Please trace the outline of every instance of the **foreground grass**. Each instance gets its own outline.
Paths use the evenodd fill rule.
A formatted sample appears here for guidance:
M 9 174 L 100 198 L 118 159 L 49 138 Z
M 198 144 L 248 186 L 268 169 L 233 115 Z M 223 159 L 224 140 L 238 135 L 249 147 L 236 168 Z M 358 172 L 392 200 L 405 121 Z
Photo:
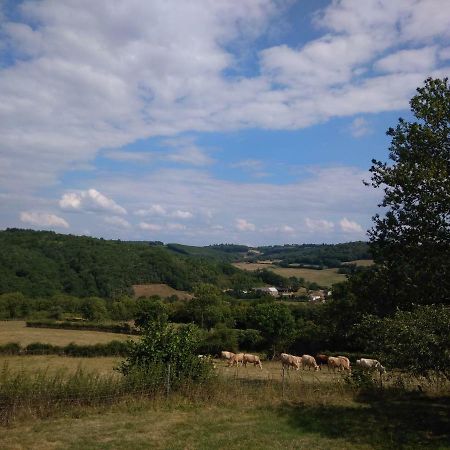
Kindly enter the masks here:
M 0 345 L 13 342 L 18 343 L 23 346 L 36 342 L 45 343 L 55 345 L 64 346 L 73 342 L 80 345 L 101 344 L 107 343 L 116 340 L 127 340 L 129 336 L 122 334 L 96 331 L 51 329 L 41 328 L 34 328 L 26 327 L 26 321 L 0 321 Z
M 0 431 L 0 448 L 5 449 L 142 449 L 146 448 L 165 449 L 198 449 L 209 448 L 250 449 L 254 448 L 289 449 L 307 448 L 318 449 L 349 449 L 446 448 L 450 448 L 449 399 L 405 399 L 368 401 L 344 399 L 342 406 L 333 402 L 315 404 L 310 402 L 269 402 L 249 403 L 232 401 L 220 404 L 216 401 L 187 402 L 175 397 L 166 402 L 146 400 L 120 403 L 109 408 L 73 409 L 62 416 L 51 419 L 25 422 Z

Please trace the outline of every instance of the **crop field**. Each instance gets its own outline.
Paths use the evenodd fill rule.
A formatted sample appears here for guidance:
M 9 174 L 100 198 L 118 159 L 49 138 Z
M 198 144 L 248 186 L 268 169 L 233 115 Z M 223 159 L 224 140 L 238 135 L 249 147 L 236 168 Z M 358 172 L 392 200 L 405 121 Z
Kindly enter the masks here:
M 0 345 L 13 342 L 19 343 L 23 346 L 27 345 L 31 343 L 38 342 L 62 346 L 67 345 L 73 342 L 80 345 L 101 344 L 107 343 L 114 340 L 126 340 L 130 337 L 124 334 L 94 331 L 76 330 L 67 330 L 26 327 L 25 321 L 0 321 Z
M 344 264 L 354 264 L 357 266 L 361 266 L 366 267 L 370 266 L 374 264 L 374 261 L 370 259 L 368 260 L 356 260 L 343 263 Z
M 319 270 L 304 268 L 296 268 L 292 267 L 288 268 L 282 268 L 277 266 L 258 263 L 234 263 L 235 266 L 243 270 L 254 271 L 260 269 L 267 269 L 285 277 L 291 277 L 293 276 L 303 278 L 307 281 L 311 282 L 315 282 L 321 286 L 330 287 L 332 284 L 343 281 L 347 278 L 344 274 L 339 274 L 336 268 Z

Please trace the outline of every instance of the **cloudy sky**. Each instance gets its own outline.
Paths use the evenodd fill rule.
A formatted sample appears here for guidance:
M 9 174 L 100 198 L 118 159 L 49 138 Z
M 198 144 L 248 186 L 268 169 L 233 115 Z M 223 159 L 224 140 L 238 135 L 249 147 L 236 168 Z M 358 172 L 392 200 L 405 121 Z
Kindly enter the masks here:
M 450 73 L 450 5 L 448 0 L 195 0 L 187 2 L 176 0 L 0 0 L 0 228 L 19 227 L 124 239 L 156 240 L 194 244 L 237 242 L 249 245 L 312 242 L 340 242 L 365 238 L 381 194 L 363 185 L 372 158 L 387 160 L 389 141 L 384 132 L 401 117 L 409 118 L 408 101 L 427 76 L 444 76 Z

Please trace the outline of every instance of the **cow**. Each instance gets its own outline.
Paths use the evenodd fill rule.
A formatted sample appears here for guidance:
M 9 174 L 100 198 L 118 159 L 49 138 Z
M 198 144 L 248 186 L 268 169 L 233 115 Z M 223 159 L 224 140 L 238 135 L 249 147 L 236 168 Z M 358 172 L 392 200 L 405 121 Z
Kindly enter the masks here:
M 250 354 L 244 354 L 243 357 L 243 363 L 246 368 L 248 362 L 249 363 L 254 364 L 254 366 L 259 366 L 262 371 L 262 365 L 259 356 Z
M 302 367 L 303 371 L 307 366 L 309 371 L 310 370 L 312 366 L 313 367 L 315 371 L 319 370 L 319 366 L 318 366 L 314 357 L 304 354 L 306 355 L 302 355 L 301 359 Z
M 282 364 L 283 369 L 287 369 L 292 368 L 296 370 L 299 370 L 300 366 L 300 362 L 298 357 L 289 354 L 283 353 L 280 355 L 280 359 Z
M 228 366 L 234 366 L 234 365 L 238 366 L 243 364 L 244 354 L 242 353 L 239 353 L 235 354 L 229 359 Z
M 323 354 L 317 354 L 315 358 L 316 362 L 319 367 L 320 371 L 323 365 L 326 365 L 328 368 L 328 356 Z
M 365 358 L 361 358 L 356 361 L 357 366 L 358 366 L 365 370 L 377 370 L 380 374 L 380 375 L 386 372 L 386 371 L 385 367 L 381 365 L 381 364 L 378 360 Z
M 337 357 L 345 361 L 345 363 L 343 367 L 345 369 L 350 370 L 351 368 L 351 366 L 349 358 L 345 356 L 340 356 L 340 355 Z
M 334 373 L 336 369 L 336 367 L 339 371 L 346 370 L 350 371 L 350 365 L 346 358 L 334 357 L 329 356 L 328 361 L 328 368 L 333 370 Z
M 221 359 L 230 360 L 235 354 L 235 353 L 227 351 L 221 351 L 221 356 L 220 354 Z

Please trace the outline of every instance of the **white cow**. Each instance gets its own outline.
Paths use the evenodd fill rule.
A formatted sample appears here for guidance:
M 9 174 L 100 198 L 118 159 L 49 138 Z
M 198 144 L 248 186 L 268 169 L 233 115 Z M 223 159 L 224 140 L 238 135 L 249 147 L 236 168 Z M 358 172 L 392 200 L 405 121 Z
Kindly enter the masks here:
M 235 354 L 235 353 L 227 351 L 221 351 L 221 359 L 229 360 L 233 358 Z
M 292 368 L 296 370 L 299 370 L 300 366 L 300 358 L 296 356 L 284 353 L 283 352 L 280 356 L 281 363 L 283 368 L 286 369 Z
M 308 370 L 312 369 L 310 368 L 312 367 L 315 371 L 319 370 L 319 367 L 316 362 L 314 357 L 309 355 L 306 355 L 306 354 L 301 357 L 302 367 L 304 371 L 305 367 L 308 367 Z
M 361 367 L 362 369 L 369 370 L 376 370 L 381 374 L 385 373 L 386 371 L 385 367 L 381 365 L 381 364 L 378 360 L 365 358 L 361 358 L 356 361 L 357 366 Z

